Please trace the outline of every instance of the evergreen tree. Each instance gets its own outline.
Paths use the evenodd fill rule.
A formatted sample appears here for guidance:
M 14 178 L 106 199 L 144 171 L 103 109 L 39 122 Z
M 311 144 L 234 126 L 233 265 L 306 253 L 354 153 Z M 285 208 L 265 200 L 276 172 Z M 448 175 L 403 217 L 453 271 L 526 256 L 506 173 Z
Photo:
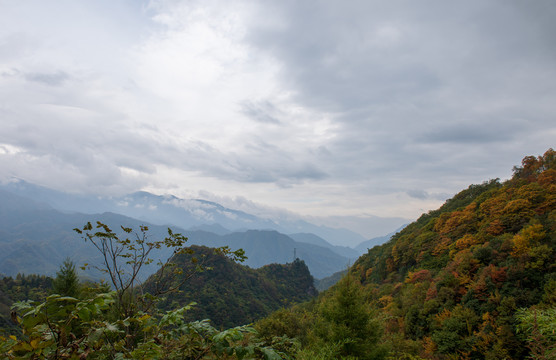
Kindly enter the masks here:
M 319 334 L 325 343 L 332 343 L 340 345 L 339 354 L 342 358 L 348 357 L 360 359 L 382 359 L 386 354 L 386 350 L 377 344 L 380 336 L 380 330 L 377 323 L 373 319 L 365 303 L 361 286 L 353 281 L 350 274 L 338 284 L 338 285 L 330 301 L 325 302 L 319 311 L 322 320 Z
M 74 263 L 67 257 L 61 266 L 59 271 L 56 273 L 57 275 L 53 282 L 53 293 L 65 296 L 78 297 L 80 290 L 79 281 L 76 269 Z

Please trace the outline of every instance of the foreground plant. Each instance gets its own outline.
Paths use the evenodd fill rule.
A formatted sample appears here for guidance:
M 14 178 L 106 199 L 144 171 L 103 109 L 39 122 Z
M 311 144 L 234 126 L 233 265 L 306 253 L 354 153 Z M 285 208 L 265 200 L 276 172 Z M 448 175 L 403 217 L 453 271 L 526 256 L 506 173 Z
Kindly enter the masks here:
M 297 344 L 288 338 L 276 339 L 270 344 L 259 340 L 256 332 L 251 326 L 243 326 L 221 331 L 211 326 L 208 320 L 189 322 L 184 321 L 184 315 L 193 304 L 162 314 L 154 314 L 138 313 L 134 316 L 122 320 L 110 321 L 110 309 L 116 302 L 116 292 L 100 294 L 91 299 L 84 300 L 56 295 L 49 296 L 44 303 L 34 304 L 27 302 L 16 303 L 14 308 L 19 314 L 16 319 L 22 331 L 22 336 L 11 335 L 7 338 L 0 337 L 0 356 L 8 359 L 177 359 L 292 359 L 291 355 L 297 350 Z M 134 327 L 140 335 L 133 344 L 129 346 L 127 331 L 128 327 Z M 270 346 L 275 346 L 283 351 L 279 351 Z
M 192 256 L 191 261 L 194 265 L 192 272 L 175 281 L 183 270 L 171 261 L 177 255 L 194 253 L 193 249 L 185 247 L 187 238 L 168 229 L 168 236 L 161 240 L 150 240 L 147 226 L 141 226 L 139 232 L 134 232 L 131 228 L 121 227 L 124 236 L 120 236 L 105 224 L 97 221 L 96 232 L 90 222 L 81 229 L 75 229 L 86 242 L 90 242 L 102 255 L 103 265 L 94 267 L 108 275 L 113 291 L 107 292 L 94 292 L 81 298 L 56 294 L 48 296 L 43 302 L 20 302 L 13 305 L 12 320 L 19 326 L 20 334 L 0 338 L 0 357 L 7 359 L 213 359 L 288 359 L 297 349 L 297 343 L 287 338 L 277 338 L 264 342 L 258 339 L 256 331 L 250 325 L 220 331 L 211 326 L 209 320 L 186 322 L 183 317 L 193 304 L 162 314 L 157 311 L 154 305 L 162 295 L 174 291 L 198 271 L 207 270 L 202 260 Z M 165 262 L 159 261 L 159 280 L 151 293 L 144 292 L 138 279 L 142 268 L 153 262 L 152 251 L 164 248 L 172 250 L 172 254 Z M 227 247 L 213 249 L 237 261 L 245 260 L 243 249 L 232 251 Z

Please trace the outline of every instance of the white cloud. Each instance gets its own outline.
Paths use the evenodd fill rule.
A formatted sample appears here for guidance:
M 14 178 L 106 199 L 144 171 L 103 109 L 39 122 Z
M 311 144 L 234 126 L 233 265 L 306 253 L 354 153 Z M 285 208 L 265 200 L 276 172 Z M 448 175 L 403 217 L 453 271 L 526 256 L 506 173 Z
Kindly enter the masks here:
M 68 0 L 50 4 L 39 1 L 6 3 L 0 16 L 0 165 L 5 176 L 15 176 L 61 189 L 107 194 L 124 193 L 142 189 L 182 196 L 203 194 L 246 211 L 289 216 L 287 209 L 311 216 L 368 215 L 414 217 L 439 205 L 447 195 L 490 178 L 507 177 L 523 156 L 540 154 L 553 145 L 556 85 L 555 47 L 553 41 L 555 5 L 541 0 L 527 7 L 516 1 L 468 2 L 449 5 L 441 1 L 412 2 L 336 1 L 276 2 L 226 1 L 74 2 Z

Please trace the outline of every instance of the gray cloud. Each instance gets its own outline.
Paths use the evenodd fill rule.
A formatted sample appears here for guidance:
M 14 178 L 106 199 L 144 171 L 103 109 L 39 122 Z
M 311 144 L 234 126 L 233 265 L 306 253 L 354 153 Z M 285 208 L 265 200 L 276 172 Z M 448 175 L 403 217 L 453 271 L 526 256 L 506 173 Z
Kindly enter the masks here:
M 310 193 L 316 212 L 328 206 L 335 211 L 371 212 L 375 204 L 418 202 L 423 208 L 470 184 L 509 174 L 524 155 L 537 155 L 555 144 L 556 48 L 556 6 L 550 1 L 469 1 L 456 3 L 437 0 L 392 2 L 360 1 L 310 1 L 248 2 L 240 6 L 223 2 L 154 1 L 146 8 L 134 2 L 98 6 L 73 4 L 68 11 L 60 5 L 50 9 L 38 1 L 27 5 L 8 6 L 0 16 L 0 126 L 0 166 L 12 175 L 82 191 L 134 191 L 157 182 L 167 184 L 159 175 L 172 176 L 176 188 L 192 186 L 229 196 L 250 196 L 252 189 L 274 196 L 273 201 L 298 206 L 300 194 Z M 204 189 L 205 183 L 182 185 L 190 175 L 220 182 L 221 189 Z M 45 10 L 43 16 L 29 15 L 32 7 Z M 85 19 L 104 26 L 84 26 L 79 19 Z M 243 194 L 227 194 L 230 183 Z
M 422 190 L 414 189 L 415 190 L 411 190 L 407 191 L 407 194 L 412 197 L 414 198 L 421 199 L 425 199 L 429 197 L 429 195 L 426 191 Z
M 299 103 L 316 109 L 333 112 L 339 129 L 334 139 L 325 146 L 334 154 L 335 170 L 332 176 L 349 177 L 379 174 L 396 178 L 414 171 L 431 170 L 429 184 L 436 181 L 438 173 L 468 168 L 487 176 L 496 161 L 492 158 L 481 160 L 485 167 L 479 169 L 475 165 L 487 149 L 507 150 L 506 143 L 522 141 L 549 125 L 556 107 L 545 104 L 546 91 L 555 94 L 555 87 L 545 88 L 551 82 L 539 77 L 541 73 L 556 81 L 553 53 L 556 47 L 548 34 L 554 34 L 554 26 L 548 14 L 554 14 L 556 6 L 547 1 L 538 2 L 532 9 L 527 9 L 518 2 L 495 1 L 486 3 L 478 1 L 455 4 L 438 1 L 390 3 L 371 1 L 340 3 L 329 1 L 300 2 L 282 2 L 271 10 L 283 21 L 281 26 L 261 26 L 248 34 L 250 43 L 281 62 L 284 85 L 292 89 Z M 551 143 L 545 135 L 543 148 Z M 548 109 L 547 115 L 540 115 L 540 109 Z M 483 144 L 482 148 L 473 148 L 473 144 Z
M 411 197 L 417 199 L 423 200 L 428 199 L 441 200 L 445 200 L 450 197 L 450 194 L 444 193 L 429 193 L 426 191 L 418 189 L 411 189 L 413 190 L 408 190 L 406 193 Z
M 242 113 L 253 120 L 258 122 L 272 124 L 279 124 L 280 121 L 277 116 L 280 116 L 280 112 L 270 101 L 255 102 L 247 100 L 241 103 L 241 113 Z
M 60 86 L 71 77 L 68 74 L 62 71 L 58 71 L 53 73 L 31 73 L 26 75 L 25 78 L 29 81 L 37 82 L 40 83 L 51 86 Z
M 440 124 L 435 128 L 425 132 L 420 140 L 426 143 L 449 143 L 474 144 L 509 141 L 513 141 L 515 137 L 522 136 L 527 133 L 527 120 L 519 119 L 506 118 L 501 121 L 497 119 L 482 118 L 479 116 L 474 119 L 470 119 L 467 123 L 466 121 L 452 123 L 448 122 Z

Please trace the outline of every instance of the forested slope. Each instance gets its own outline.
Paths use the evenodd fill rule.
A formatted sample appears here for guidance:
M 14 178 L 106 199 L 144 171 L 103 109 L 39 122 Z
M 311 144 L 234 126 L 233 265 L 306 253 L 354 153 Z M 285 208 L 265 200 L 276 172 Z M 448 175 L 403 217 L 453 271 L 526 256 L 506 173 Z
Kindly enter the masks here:
M 554 358 L 556 349 L 556 215 L 556 154 L 551 148 L 543 156 L 523 158 L 522 166 L 514 168 L 514 177 L 503 183 L 495 180 L 472 186 L 456 195 L 437 210 L 425 214 L 397 234 L 386 244 L 372 248 L 353 265 L 348 276 L 321 296 L 318 302 L 275 314 L 259 323 L 259 328 L 266 336 L 286 334 L 301 337 L 305 347 L 314 349 L 325 337 L 311 330 L 320 323 L 326 323 L 330 306 L 356 286 L 362 294 L 351 302 L 363 302 L 383 332 L 381 344 L 388 344 L 391 358 L 476 359 L 521 359 L 532 355 L 538 358 Z M 309 332 L 308 337 L 293 330 L 294 321 Z M 348 356 L 350 351 L 345 346 L 336 352 Z M 365 343 L 365 335 L 348 341 Z M 346 329 L 354 326 L 342 319 L 341 325 Z M 309 320 L 301 324 L 296 319 L 302 315 Z
M 402 231 L 386 244 L 372 249 L 354 264 L 352 271 L 369 291 L 371 305 L 383 310 L 387 317 L 386 328 L 387 333 L 402 333 L 405 339 L 418 340 L 425 354 L 458 354 L 462 356 L 500 358 L 518 358 L 525 355 L 526 347 L 516 333 L 516 310 L 540 304 L 555 307 L 556 273 L 555 253 L 556 241 L 556 159 L 554 151 L 549 150 L 541 158 L 526 157 L 520 168 L 515 168 L 513 178 L 503 184 L 496 181 L 471 186 L 457 195 L 438 210 L 425 215 Z
M 187 313 L 187 319 L 193 320 L 204 319 L 210 319 L 213 324 L 219 327 L 231 327 L 250 323 L 265 316 L 280 308 L 311 299 L 317 294 L 313 284 L 313 278 L 304 262 L 298 259 L 291 263 L 285 264 L 271 264 L 255 269 L 236 263 L 227 257 L 214 252 L 214 249 L 198 246 L 190 246 L 195 255 L 182 254 L 171 260 L 184 271 L 173 281 L 179 283 L 191 273 L 196 264 L 190 260 L 193 256 L 209 270 L 198 273 L 186 281 L 179 287 L 179 291 L 168 295 L 159 305 L 164 310 L 171 310 L 194 302 L 197 304 Z M 165 281 L 158 278 L 158 273 L 153 275 L 145 282 L 144 287 L 146 291 L 152 290 L 155 281 Z

